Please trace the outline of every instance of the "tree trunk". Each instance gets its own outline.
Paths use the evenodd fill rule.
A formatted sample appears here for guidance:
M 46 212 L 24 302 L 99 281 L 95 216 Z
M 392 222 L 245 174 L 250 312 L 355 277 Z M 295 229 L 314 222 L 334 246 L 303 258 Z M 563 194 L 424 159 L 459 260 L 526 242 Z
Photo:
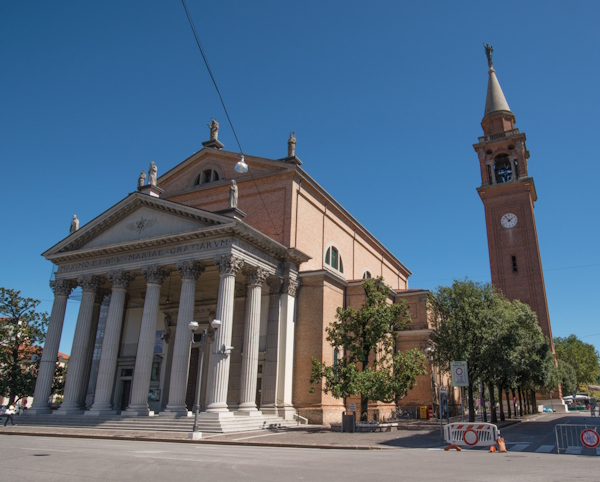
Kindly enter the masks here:
M 368 421 L 368 405 L 369 399 L 361 394 L 361 416 L 360 420 L 363 421 Z
M 494 389 L 493 383 L 492 382 L 488 382 L 488 388 L 490 395 L 490 403 L 491 419 L 491 423 L 497 423 L 497 416 L 495 404 Z
M 523 414 L 523 409 L 522 392 L 520 387 L 518 388 L 519 402 L 519 409 L 520 415 L 522 418 Z
M 507 402 L 507 410 L 508 418 L 510 419 L 512 418 L 511 411 L 509 394 L 509 390 L 507 388 L 505 391 L 505 394 Z
M 500 415 L 500 419 L 501 421 L 505 421 L 505 417 L 503 405 L 502 394 L 502 387 L 500 383 L 497 388 L 498 389 L 499 407 Z
M 531 397 L 532 401 L 533 413 L 537 414 L 538 413 L 539 413 L 537 405 L 536 393 L 535 390 L 532 390 L 532 395 Z
M 525 410 L 525 412 L 528 416 L 531 412 L 530 411 L 530 407 L 529 392 L 528 390 L 524 390 L 523 397 L 524 395 Z
M 475 422 L 475 412 L 474 408 L 473 391 L 472 378 L 473 377 L 469 376 L 468 395 L 469 420 L 469 422 Z
M 485 387 L 483 383 L 481 384 L 482 390 L 480 396 L 481 399 L 483 403 L 482 402 L 483 414 L 483 420 L 486 424 L 487 422 L 487 412 L 485 404 Z
M 512 388 L 511 391 L 512 391 L 513 401 L 513 405 L 514 415 L 516 419 L 518 416 L 517 410 L 516 393 L 514 388 Z

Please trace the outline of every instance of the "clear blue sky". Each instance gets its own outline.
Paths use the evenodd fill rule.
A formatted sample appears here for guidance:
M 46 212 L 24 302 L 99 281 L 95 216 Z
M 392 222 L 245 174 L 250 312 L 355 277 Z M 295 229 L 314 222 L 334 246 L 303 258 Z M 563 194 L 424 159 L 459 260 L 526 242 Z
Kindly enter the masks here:
M 188 5 L 245 152 L 272 158 L 285 157 L 288 132 L 295 131 L 303 167 L 414 272 L 409 286 L 431 289 L 466 276 L 478 281 L 490 280 L 483 206 L 475 189 L 481 183 L 477 156 L 472 147 L 481 131 L 487 81 L 487 65 L 482 42 L 494 45 L 494 66 L 519 128 L 528 135 L 529 173 L 534 177 L 539 198 L 535 212 L 554 336 L 576 335 L 600 348 L 600 327 L 597 309 L 600 264 L 597 185 L 600 175 L 597 150 L 599 99 L 599 2 L 499 2 L 211 1 L 188 0 Z M 0 285 L 22 290 L 22 294 L 43 300 L 42 309 L 50 312 L 53 295 L 48 285 L 52 265 L 39 255 L 67 235 L 72 213 L 84 224 L 134 190 L 139 173 L 154 159 L 161 174 L 201 148 L 212 116 L 221 122 L 220 136 L 227 150 L 237 148 L 179 1 L 104 1 L 6 2 L 0 3 L 0 153 L 3 201 Z M 60 350 L 69 354 L 79 303 L 70 301 Z

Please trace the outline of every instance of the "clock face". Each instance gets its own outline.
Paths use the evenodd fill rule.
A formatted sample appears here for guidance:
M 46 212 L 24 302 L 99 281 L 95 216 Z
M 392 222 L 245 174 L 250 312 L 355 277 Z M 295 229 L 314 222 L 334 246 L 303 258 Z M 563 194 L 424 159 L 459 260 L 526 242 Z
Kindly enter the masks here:
M 516 215 L 511 213 L 507 213 L 502 216 L 501 221 L 501 225 L 505 228 L 512 228 L 516 226 L 518 220 Z

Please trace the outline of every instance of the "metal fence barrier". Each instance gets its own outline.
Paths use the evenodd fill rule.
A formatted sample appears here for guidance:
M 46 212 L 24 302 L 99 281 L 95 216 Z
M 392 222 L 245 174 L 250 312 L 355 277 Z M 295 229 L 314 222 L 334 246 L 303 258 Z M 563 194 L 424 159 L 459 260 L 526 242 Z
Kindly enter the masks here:
M 596 454 L 600 441 L 600 437 L 597 431 L 598 425 L 584 425 L 558 424 L 555 426 L 557 453 L 576 454 Z

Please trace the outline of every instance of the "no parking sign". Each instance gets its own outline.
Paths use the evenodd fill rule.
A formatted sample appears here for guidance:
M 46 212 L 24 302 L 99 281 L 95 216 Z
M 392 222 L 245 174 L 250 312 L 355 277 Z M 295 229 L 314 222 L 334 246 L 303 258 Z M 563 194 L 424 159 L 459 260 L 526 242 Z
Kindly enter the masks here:
M 594 448 L 598 446 L 600 442 L 600 438 L 598 434 L 595 430 L 590 429 L 586 429 L 582 431 L 580 438 L 583 445 L 588 448 Z
M 467 361 L 454 361 L 450 363 L 451 367 L 452 381 L 453 386 L 458 387 L 464 387 L 468 386 L 468 380 Z

